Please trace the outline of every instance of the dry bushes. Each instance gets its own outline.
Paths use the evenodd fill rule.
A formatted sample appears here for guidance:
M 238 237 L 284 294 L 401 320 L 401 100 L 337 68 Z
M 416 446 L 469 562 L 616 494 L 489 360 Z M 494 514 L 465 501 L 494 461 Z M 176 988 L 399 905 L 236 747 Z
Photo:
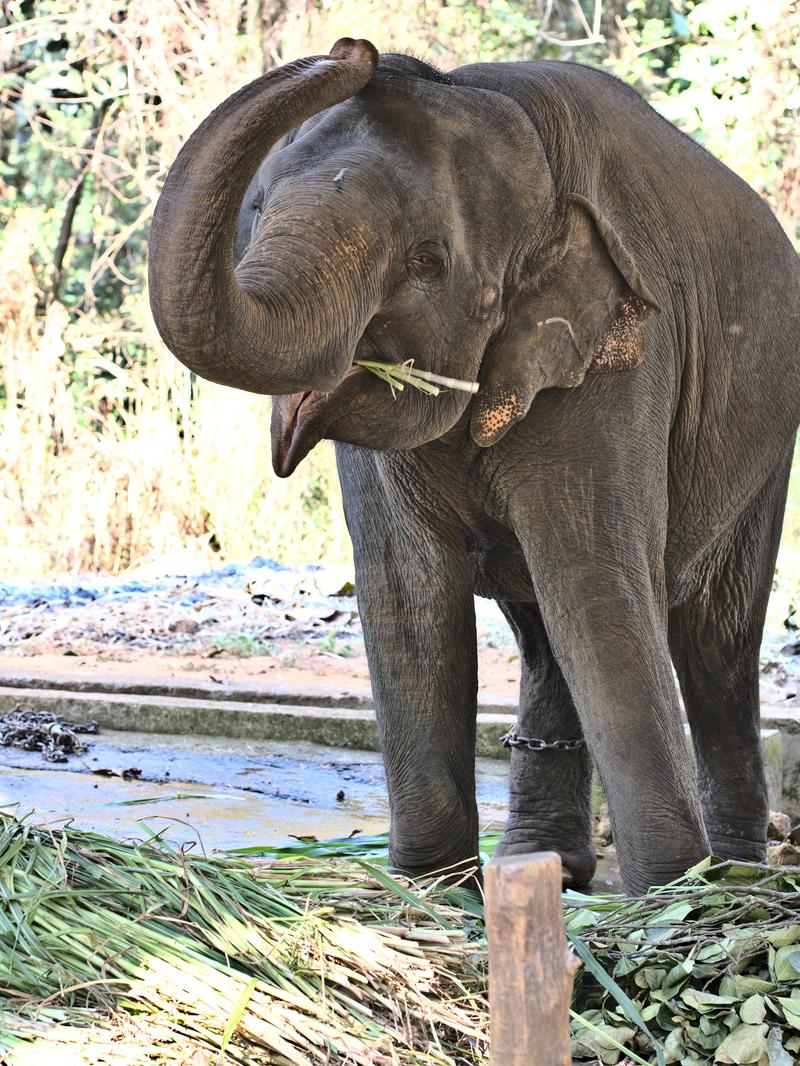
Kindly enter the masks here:
M 348 555 L 331 449 L 319 449 L 289 486 L 274 479 L 270 466 L 268 400 L 194 380 L 163 347 L 150 321 L 144 284 L 147 224 L 164 175 L 179 146 L 209 109 L 261 69 L 257 38 L 241 22 L 243 4 L 229 0 L 208 5 L 128 0 L 125 21 L 118 21 L 119 3 L 85 0 L 64 12 L 42 3 L 40 17 L 12 22 L 3 39 L 5 69 L 17 74 L 3 89 L 4 158 L 12 164 L 0 171 L 3 273 L 0 277 L 0 548 L 0 572 L 11 579 L 49 571 L 120 570 L 153 557 L 171 556 L 174 562 L 210 564 L 218 557 L 290 556 L 295 563 Z M 55 299 L 52 256 L 67 203 L 84 180 L 67 246 L 63 277 Z M 102 100 L 107 105 L 98 134 L 90 128 Z M 9 118 L 12 105 L 25 121 Z M 73 105 L 64 94 L 81 94 Z M 65 48 L 49 52 L 61 40 Z
M 416 51 L 445 67 L 476 60 L 560 56 L 559 48 L 538 34 L 547 12 L 549 35 L 584 38 L 576 0 L 531 5 L 517 0 L 489 5 L 466 0 L 192 0 L 5 0 L 0 17 L 0 408 L 0 575 L 12 578 L 63 570 L 117 570 L 178 551 L 200 565 L 259 554 L 299 562 L 350 557 L 330 447 L 317 448 L 287 484 L 272 476 L 269 458 L 268 401 L 195 380 L 164 349 L 150 324 L 145 283 L 148 222 L 164 176 L 185 138 L 214 105 L 266 67 L 328 48 L 339 35 L 371 36 L 383 50 Z M 662 109 L 752 181 L 773 203 L 790 231 L 798 209 L 796 115 L 800 90 L 795 63 L 800 15 L 789 0 L 767 0 L 763 5 L 702 3 L 669 6 L 605 0 L 602 27 L 607 40 L 568 54 L 586 62 L 605 63 L 647 93 L 658 92 Z

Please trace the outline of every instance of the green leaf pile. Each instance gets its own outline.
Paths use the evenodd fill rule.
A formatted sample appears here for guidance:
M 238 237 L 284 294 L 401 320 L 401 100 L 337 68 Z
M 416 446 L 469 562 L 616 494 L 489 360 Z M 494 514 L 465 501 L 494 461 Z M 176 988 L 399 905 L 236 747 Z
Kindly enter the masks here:
M 727 863 L 709 858 L 672 885 L 654 890 L 642 898 L 593 897 L 567 892 L 565 920 L 570 939 L 584 963 L 575 984 L 573 1030 L 575 1059 L 613 1064 L 624 1061 L 700 1066 L 707 1063 L 793 1066 L 800 1058 L 800 870 Z

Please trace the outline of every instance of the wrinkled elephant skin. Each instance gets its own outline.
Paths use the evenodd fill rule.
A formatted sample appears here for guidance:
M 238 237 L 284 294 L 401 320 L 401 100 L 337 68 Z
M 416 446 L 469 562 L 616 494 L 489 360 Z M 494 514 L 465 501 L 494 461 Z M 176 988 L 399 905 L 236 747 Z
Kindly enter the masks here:
M 477 677 L 473 593 L 497 599 L 518 638 L 522 667 L 518 736 L 579 745 L 513 747 L 505 854 L 555 848 L 575 886 L 593 876 L 589 772 L 594 761 L 607 792 L 622 874 L 631 892 L 671 880 L 708 853 L 754 861 L 764 859 L 767 805 L 759 741 L 758 650 L 774 568 L 800 401 L 800 276 L 797 257 L 769 209 L 741 180 L 655 113 L 634 91 L 604 74 L 569 62 L 474 65 L 443 75 L 409 56 L 379 56 L 369 42 L 344 39 L 331 52 L 274 70 L 225 101 L 185 144 L 168 179 L 154 217 L 150 265 L 153 317 L 170 348 L 193 370 L 218 382 L 273 395 L 273 464 L 286 477 L 323 437 L 335 441 L 390 794 L 392 862 L 413 873 L 464 866 L 477 853 L 474 753 Z M 397 393 L 353 362 L 370 357 L 480 382 L 480 392 Z M 696 768 L 684 744 L 679 688 L 693 736 Z

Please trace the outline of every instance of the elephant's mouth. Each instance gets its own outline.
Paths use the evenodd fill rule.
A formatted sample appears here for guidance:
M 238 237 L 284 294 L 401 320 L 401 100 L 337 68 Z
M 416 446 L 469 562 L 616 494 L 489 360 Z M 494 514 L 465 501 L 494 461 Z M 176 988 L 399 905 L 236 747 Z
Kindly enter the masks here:
M 272 435 L 272 456 L 274 472 L 280 477 L 289 477 L 302 460 L 325 436 L 337 413 L 362 390 L 367 372 L 360 367 L 353 366 L 339 385 L 330 392 L 306 391 L 273 398 Z
M 472 396 L 468 393 L 449 390 L 435 399 L 409 388 L 399 396 L 392 396 L 386 383 L 361 366 L 352 365 L 342 380 L 329 392 L 310 390 L 274 397 L 271 429 L 273 470 L 280 477 L 289 477 L 309 452 L 324 438 L 350 441 L 380 450 L 411 449 L 434 439 L 453 426 L 463 413 Z M 400 362 L 402 358 L 390 359 L 383 353 L 356 352 L 356 358 L 379 358 L 384 362 Z

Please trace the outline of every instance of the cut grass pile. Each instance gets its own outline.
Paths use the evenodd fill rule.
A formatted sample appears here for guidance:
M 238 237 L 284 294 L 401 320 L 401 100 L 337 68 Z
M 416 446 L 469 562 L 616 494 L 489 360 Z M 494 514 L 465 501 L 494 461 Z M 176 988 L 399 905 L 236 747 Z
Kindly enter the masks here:
M 0 1017 L 0 1040 L 12 1051 L 9 1062 L 26 1062 L 26 1050 L 44 1056 L 43 1042 L 76 1040 L 53 1023 L 87 1024 L 93 1013 L 116 1015 L 121 1031 L 118 1063 L 129 1062 L 126 1031 L 133 1026 L 141 1042 L 152 1021 L 156 1044 L 149 1049 L 161 1062 L 216 1062 L 221 1051 L 229 1062 L 294 1064 L 473 1063 L 481 1060 L 485 1043 L 485 958 L 481 946 L 469 942 L 479 920 L 439 897 L 434 907 L 421 891 L 358 858 L 320 860 L 299 850 L 290 858 L 263 861 L 241 856 L 207 858 L 176 853 L 157 840 L 131 845 L 73 829 L 48 832 L 6 817 L 0 829 L 0 977 L 6 1008 Z M 30 1033 L 29 1020 L 44 1028 L 28 1049 L 13 1045 Z M 127 1016 L 148 1015 L 145 1029 Z
M 305 842 L 285 848 L 249 848 L 213 858 L 176 852 L 155 836 L 142 843 L 123 843 L 72 828 L 50 831 L 4 816 L 0 828 L 0 1060 L 15 1064 L 51 1061 L 138 1066 L 139 1062 L 402 1066 L 427 1063 L 460 1066 L 487 1062 L 486 952 L 480 900 L 436 882 L 415 885 L 385 870 L 385 837 L 323 843 Z M 569 935 L 584 964 L 576 982 L 572 1025 L 576 1059 L 597 1063 L 752 1063 L 756 1066 L 789 1066 L 800 1057 L 800 872 L 706 861 L 674 884 L 638 899 L 565 893 L 565 919 Z M 490 851 L 497 837 L 484 837 L 481 844 Z

